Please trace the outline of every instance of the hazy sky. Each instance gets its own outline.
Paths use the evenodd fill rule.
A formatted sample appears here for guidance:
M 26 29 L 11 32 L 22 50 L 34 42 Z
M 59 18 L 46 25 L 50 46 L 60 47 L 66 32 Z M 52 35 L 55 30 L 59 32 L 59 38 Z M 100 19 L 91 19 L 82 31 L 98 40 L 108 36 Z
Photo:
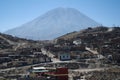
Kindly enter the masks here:
M 3 32 L 9 29 L 13 29 L 11 28 L 17 27 L 27 22 L 32 20 L 37 17 L 43 14 L 52 9 L 60 7 L 67 7 L 74 8 L 78 9 L 78 10 L 91 18 L 96 21 L 106 26 L 113 26 L 113 24 L 118 25 L 120 25 L 120 0 L 0 0 L 0 32 Z

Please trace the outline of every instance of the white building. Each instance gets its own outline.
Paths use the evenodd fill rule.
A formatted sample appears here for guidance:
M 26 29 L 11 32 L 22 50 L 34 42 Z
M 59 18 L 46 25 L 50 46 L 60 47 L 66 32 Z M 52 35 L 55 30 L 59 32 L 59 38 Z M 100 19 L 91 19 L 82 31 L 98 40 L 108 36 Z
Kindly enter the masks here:
M 68 60 L 70 60 L 71 59 L 70 54 L 71 53 L 65 52 L 59 52 L 58 54 L 58 58 L 63 61 Z

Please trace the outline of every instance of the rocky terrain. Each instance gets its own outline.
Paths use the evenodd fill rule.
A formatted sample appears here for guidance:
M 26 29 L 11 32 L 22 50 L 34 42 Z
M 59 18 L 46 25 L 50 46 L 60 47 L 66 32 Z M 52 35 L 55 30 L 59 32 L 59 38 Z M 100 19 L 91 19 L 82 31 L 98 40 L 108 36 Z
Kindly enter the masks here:
M 76 40 L 81 42 L 92 49 L 97 51 L 101 54 L 107 57 L 109 54 L 109 58 L 111 54 L 113 57 L 112 59 L 115 59 L 115 56 L 117 60 L 118 58 L 118 62 L 119 61 L 118 57 L 120 56 L 119 52 L 120 54 L 120 27 L 108 27 L 110 28 L 102 26 L 101 27 L 91 28 L 90 27 L 87 29 L 76 32 L 73 32 L 62 36 L 58 38 L 58 42 L 59 40 L 68 41 L 72 41 Z
M 61 67 L 65 67 L 69 69 L 69 77 L 73 79 L 74 80 L 78 79 L 91 80 L 111 80 L 120 79 L 120 66 L 119 68 L 120 62 L 120 27 L 108 27 L 100 26 L 93 28 L 89 27 L 89 28 L 67 34 L 59 37 L 53 40 L 40 41 L 36 41 L 15 37 L 8 35 L 0 33 L 0 79 L 7 79 L 15 77 L 13 78 L 19 77 L 20 79 L 23 78 L 23 80 L 24 80 L 24 76 L 22 75 L 28 75 L 28 72 L 31 79 L 36 78 L 36 80 L 38 79 L 37 75 L 34 74 L 34 78 L 33 75 L 30 71 L 33 66 L 42 66 L 52 68 Z M 10 74 L 12 75 L 7 75 Z

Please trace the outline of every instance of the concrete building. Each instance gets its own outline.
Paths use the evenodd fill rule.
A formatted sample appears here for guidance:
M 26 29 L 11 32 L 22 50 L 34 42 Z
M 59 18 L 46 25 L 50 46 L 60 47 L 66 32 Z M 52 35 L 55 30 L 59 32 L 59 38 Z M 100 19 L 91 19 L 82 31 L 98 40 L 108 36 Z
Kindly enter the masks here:
M 63 61 L 68 60 L 70 60 L 71 59 L 70 54 L 69 52 L 59 52 L 58 54 L 58 58 Z

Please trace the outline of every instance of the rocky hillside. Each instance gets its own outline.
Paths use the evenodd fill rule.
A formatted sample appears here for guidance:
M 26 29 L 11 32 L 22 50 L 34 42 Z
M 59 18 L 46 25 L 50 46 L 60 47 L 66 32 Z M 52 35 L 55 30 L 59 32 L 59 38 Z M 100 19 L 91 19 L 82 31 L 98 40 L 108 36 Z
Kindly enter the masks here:
M 120 27 L 104 27 L 104 26 L 95 27 L 95 28 L 88 27 L 87 29 L 84 29 L 79 31 L 74 31 L 74 32 L 69 33 L 59 37 L 55 39 L 75 40 L 75 39 L 81 39 L 83 35 L 84 37 L 86 36 L 87 37 L 87 35 L 90 37 L 90 33 L 92 35 L 93 34 L 94 37 L 97 36 L 98 34 L 102 34 L 101 38 L 104 37 L 104 40 L 103 41 L 106 39 L 104 36 L 106 36 L 107 34 L 112 34 L 107 36 L 107 37 L 112 38 L 113 37 L 114 38 L 120 37 L 120 34 L 119 33 L 120 33 Z M 91 40 L 89 39 L 89 40 Z M 89 35 L 88 34 L 89 34 Z M 116 34 L 117 34 L 117 35 Z
M 18 37 L 14 37 L 10 35 L 7 35 L 2 33 L 0 33 L 0 51 L 3 51 L 4 52 L 4 50 L 8 49 L 8 50 L 13 50 L 13 51 L 19 49 L 19 48 L 36 47 L 39 46 L 37 44 L 40 44 L 41 43 L 40 41 L 27 40 L 28 39 L 18 38 Z M 36 45 L 35 45 L 36 44 Z
M 77 32 L 73 32 L 62 36 L 58 38 L 57 37 L 57 41 L 59 41 L 72 42 L 76 40 L 82 43 L 83 44 L 84 44 L 88 47 L 94 50 L 96 50 L 101 54 L 108 58 L 108 56 L 111 60 L 112 59 L 116 61 L 117 59 L 117 62 L 120 62 L 120 27 L 107 27 L 99 26 L 101 27 L 92 28 L 88 27 L 90 28 Z

